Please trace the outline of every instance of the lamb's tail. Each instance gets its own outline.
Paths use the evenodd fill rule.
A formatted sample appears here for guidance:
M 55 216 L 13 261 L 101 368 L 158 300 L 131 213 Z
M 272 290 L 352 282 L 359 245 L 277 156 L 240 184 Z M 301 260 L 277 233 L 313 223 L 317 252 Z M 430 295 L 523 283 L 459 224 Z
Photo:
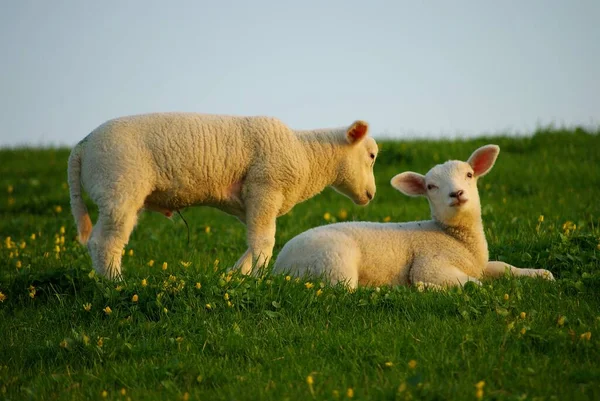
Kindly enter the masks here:
M 70 192 L 70 199 L 71 209 L 77 225 L 78 233 L 78 239 L 81 244 L 85 245 L 89 239 L 92 229 L 92 223 L 86 206 L 83 201 L 81 187 L 81 160 L 82 144 L 80 143 L 75 146 L 70 155 L 68 162 L 68 180 Z

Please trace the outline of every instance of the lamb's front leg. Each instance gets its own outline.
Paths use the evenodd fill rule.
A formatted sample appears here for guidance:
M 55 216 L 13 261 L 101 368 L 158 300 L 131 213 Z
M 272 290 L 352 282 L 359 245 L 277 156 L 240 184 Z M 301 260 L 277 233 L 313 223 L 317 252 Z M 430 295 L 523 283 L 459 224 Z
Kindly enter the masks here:
M 437 260 L 433 258 L 426 257 L 417 259 L 413 264 L 409 276 L 413 285 L 421 286 L 420 285 L 436 287 L 440 286 L 445 287 L 458 285 L 463 286 L 469 281 L 481 286 L 481 282 L 476 278 L 468 275 L 458 268 L 449 264 L 444 260 Z
M 486 268 L 484 274 L 491 277 L 499 277 L 505 274 L 507 271 L 511 274 L 515 276 L 524 276 L 539 277 L 550 280 L 555 280 L 551 272 L 544 269 L 540 269 L 518 268 L 509 264 L 503 262 L 497 261 L 491 261 L 487 263 Z
M 249 193 L 245 201 L 246 207 L 246 214 L 247 236 L 248 249 L 244 254 L 236 263 L 234 269 L 240 269 L 243 275 L 251 273 L 253 267 L 260 268 L 267 266 L 272 255 L 275 242 L 276 223 L 276 219 L 279 213 L 282 197 L 280 193 L 273 192 L 266 189 L 256 189 Z

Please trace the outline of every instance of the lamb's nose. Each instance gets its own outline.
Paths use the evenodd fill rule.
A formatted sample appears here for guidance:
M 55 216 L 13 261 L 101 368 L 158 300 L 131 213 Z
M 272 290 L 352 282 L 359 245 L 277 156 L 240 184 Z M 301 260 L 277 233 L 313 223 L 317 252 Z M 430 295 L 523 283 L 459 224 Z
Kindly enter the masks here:
M 369 200 L 372 200 L 373 199 L 373 195 L 370 191 L 366 191 L 366 194 Z
M 461 197 L 464 193 L 463 189 L 458 191 L 452 192 L 448 195 L 452 198 L 457 198 L 457 199 Z

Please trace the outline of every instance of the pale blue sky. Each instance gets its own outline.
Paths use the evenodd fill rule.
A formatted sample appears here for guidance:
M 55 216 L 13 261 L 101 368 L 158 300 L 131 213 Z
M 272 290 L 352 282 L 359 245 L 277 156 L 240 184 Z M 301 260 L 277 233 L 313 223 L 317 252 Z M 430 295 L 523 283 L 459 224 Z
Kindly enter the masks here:
M 370 122 L 373 134 L 406 135 L 474 135 L 507 131 L 529 132 L 541 123 L 599 125 L 600 115 L 600 0 L 479 1 L 359 1 L 343 0 L 261 1 L 139 1 L 21 0 L 3 2 L 0 14 L 0 146 L 19 144 L 73 144 L 104 121 L 117 116 L 157 111 L 186 111 L 246 115 L 272 115 L 299 129 L 342 126 L 360 118 Z

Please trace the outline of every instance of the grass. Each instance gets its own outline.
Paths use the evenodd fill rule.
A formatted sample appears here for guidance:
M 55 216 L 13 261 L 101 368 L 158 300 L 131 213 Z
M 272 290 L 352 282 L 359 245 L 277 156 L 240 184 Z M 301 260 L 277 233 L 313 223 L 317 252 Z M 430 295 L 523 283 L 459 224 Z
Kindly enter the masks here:
M 279 276 L 248 278 L 224 272 L 245 250 L 243 227 L 234 218 L 208 208 L 193 208 L 183 212 L 190 225 L 191 243 L 188 247 L 186 228 L 177 216 L 170 221 L 157 214 L 143 214 L 124 255 L 125 282 L 116 285 L 92 275 L 88 252 L 75 241 L 76 230 L 70 213 L 66 177 L 67 149 L 0 150 L 0 334 L 0 398 L 5 400 L 152 399 L 192 400 L 423 399 L 571 400 L 600 399 L 600 138 L 597 132 L 546 130 L 527 138 L 485 138 L 463 141 L 418 141 L 384 142 L 376 168 L 378 192 L 373 204 L 363 209 L 329 189 L 278 220 L 276 253 L 291 237 L 309 228 L 336 220 L 404 221 L 429 218 L 426 200 L 406 197 L 392 189 L 388 180 L 399 171 L 412 170 L 423 173 L 434 164 L 452 158 L 466 159 L 477 146 L 497 142 L 502 150 L 494 170 L 479 182 L 491 258 L 523 267 L 543 267 L 552 271 L 558 281 L 506 278 L 444 292 L 420 292 L 414 288 L 361 288 L 354 293 L 313 280 L 305 283 Z

